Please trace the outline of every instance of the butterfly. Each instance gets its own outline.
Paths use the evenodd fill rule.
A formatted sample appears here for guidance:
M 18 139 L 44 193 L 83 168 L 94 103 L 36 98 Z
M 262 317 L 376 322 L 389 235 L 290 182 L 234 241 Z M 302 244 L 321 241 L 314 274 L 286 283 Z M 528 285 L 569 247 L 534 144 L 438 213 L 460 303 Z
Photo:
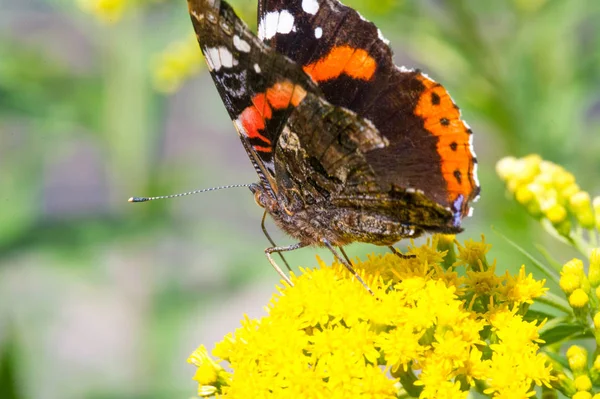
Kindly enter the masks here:
M 460 111 L 444 87 L 418 70 L 395 66 L 388 43 L 379 29 L 353 9 L 335 0 L 258 0 L 258 36 L 253 33 L 225 0 L 188 0 L 188 8 L 200 47 L 213 80 L 258 177 L 258 182 L 249 186 L 256 201 L 283 231 L 297 241 L 293 245 L 277 247 L 263 228 L 272 246 L 265 250 L 268 260 L 288 284 L 292 284 L 271 255 L 309 246 L 328 247 L 336 258 L 354 272 L 342 247 L 356 241 L 391 247 L 401 239 L 417 237 L 426 232 L 460 233 L 462 219 L 471 214 L 471 203 L 478 198 L 477 162 L 472 143 L 473 132 L 461 118 Z

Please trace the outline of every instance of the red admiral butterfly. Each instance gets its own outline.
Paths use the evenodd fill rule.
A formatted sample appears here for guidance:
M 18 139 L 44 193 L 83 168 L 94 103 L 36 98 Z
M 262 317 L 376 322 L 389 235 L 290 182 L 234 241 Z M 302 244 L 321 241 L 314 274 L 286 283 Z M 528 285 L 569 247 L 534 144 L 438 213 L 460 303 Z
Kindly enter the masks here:
M 480 190 L 476 175 L 477 162 L 472 146 L 472 131 L 460 118 L 460 111 L 444 88 L 419 71 L 395 66 L 391 50 L 378 28 L 355 11 L 335 0 L 260 0 L 258 6 L 258 37 L 254 35 L 226 2 L 218 0 L 188 0 L 189 9 L 198 40 L 213 79 L 260 180 L 250 186 L 256 201 L 297 244 L 278 248 L 266 234 L 274 247 L 264 250 L 270 262 L 285 280 L 289 281 L 270 255 L 311 245 L 327 247 L 352 271 L 342 247 L 355 241 L 391 246 L 403 238 L 418 236 L 425 232 L 459 233 L 462 218 L 470 214 L 470 203 L 476 199 Z M 341 259 L 335 247 L 339 247 L 346 260 Z

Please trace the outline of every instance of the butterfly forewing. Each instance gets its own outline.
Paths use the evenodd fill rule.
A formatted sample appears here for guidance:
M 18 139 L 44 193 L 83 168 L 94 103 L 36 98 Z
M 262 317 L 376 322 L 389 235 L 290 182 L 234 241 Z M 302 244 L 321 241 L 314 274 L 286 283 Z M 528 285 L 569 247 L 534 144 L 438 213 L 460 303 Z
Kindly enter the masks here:
M 345 107 L 368 119 L 391 144 L 387 147 L 367 153 L 367 160 L 375 172 L 382 191 L 406 190 L 423 192 L 430 200 L 452 210 L 455 224 L 460 224 L 460 219 L 469 213 L 469 203 L 477 197 L 479 190 L 476 173 L 476 158 L 471 144 L 472 131 L 461 119 L 459 110 L 444 88 L 419 71 L 398 67 L 394 64 L 390 47 L 378 28 L 355 11 L 335 0 L 260 0 L 258 17 L 260 38 L 281 53 L 302 65 L 303 69 L 320 87 L 326 99 L 333 104 Z
M 260 175 L 268 179 L 270 188 L 275 189 L 273 156 L 278 137 L 291 112 L 307 92 L 320 92 L 298 65 L 277 53 L 259 40 L 237 16 L 229 5 L 225 1 L 189 0 L 188 3 L 191 17 L 201 49 L 205 57 L 212 77 L 228 112 L 234 123 L 242 141 Z

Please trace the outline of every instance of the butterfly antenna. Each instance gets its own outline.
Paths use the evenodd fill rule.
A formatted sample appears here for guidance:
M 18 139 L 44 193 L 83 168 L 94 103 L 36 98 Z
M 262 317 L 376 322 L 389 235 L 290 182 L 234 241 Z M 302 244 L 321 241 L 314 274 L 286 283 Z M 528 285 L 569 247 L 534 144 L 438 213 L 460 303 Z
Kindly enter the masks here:
M 206 192 L 233 188 L 249 187 L 252 184 L 234 184 L 236 185 L 231 185 L 215 187 L 203 189 L 196 190 L 188 192 L 170 195 L 163 196 L 149 197 L 132 197 L 128 199 L 128 202 L 134 203 L 152 201 L 152 200 L 165 199 L 180 197 Z

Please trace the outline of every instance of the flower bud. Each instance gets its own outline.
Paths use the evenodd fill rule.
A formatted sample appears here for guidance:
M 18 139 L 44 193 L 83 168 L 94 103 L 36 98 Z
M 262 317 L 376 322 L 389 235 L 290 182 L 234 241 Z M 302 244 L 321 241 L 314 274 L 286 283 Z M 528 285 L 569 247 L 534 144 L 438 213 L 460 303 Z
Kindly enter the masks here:
M 556 203 L 543 210 L 546 217 L 553 225 L 558 225 L 565 221 L 567 217 L 567 212 L 565 208 L 561 205 Z
M 572 399 L 592 399 L 592 395 L 590 392 L 586 391 L 579 391 L 572 396 Z
M 579 309 L 583 308 L 587 305 L 589 301 L 589 297 L 582 288 L 577 288 L 569 297 L 569 304 L 575 309 Z
M 560 190 L 560 194 L 565 198 L 569 198 L 578 192 L 581 191 L 580 187 L 575 183 L 574 183 L 565 187 Z
M 577 275 L 571 274 L 562 274 L 561 272 L 561 276 L 559 282 L 560 288 L 568 295 L 577 289 L 581 287 L 581 277 Z
M 566 355 L 569 365 L 570 369 L 576 374 L 584 371 L 587 367 L 587 362 L 588 354 L 586 350 L 582 347 L 574 345 L 567 350 Z
M 526 205 L 535 200 L 535 198 L 534 194 L 530 188 L 530 185 L 522 185 L 517 188 L 517 189 L 515 193 L 515 198 L 520 204 L 525 205 Z
M 582 260 L 577 258 L 574 258 L 564 264 L 562 270 L 561 269 L 561 274 L 565 273 L 566 274 L 574 274 L 578 275 L 583 276 L 584 272 L 584 265 Z
M 600 371 L 600 355 L 598 355 L 594 360 L 593 366 L 592 366 L 594 370 L 599 371 Z
M 566 171 L 562 168 L 560 168 L 554 176 L 554 184 L 559 190 L 563 190 L 563 189 L 572 185 L 575 184 L 575 179 L 574 175 Z
M 596 248 L 591 250 L 590 257 L 590 263 L 588 273 L 588 278 L 590 283 L 593 288 L 600 286 L 600 248 Z
M 505 157 L 498 161 L 496 165 L 496 171 L 500 178 L 505 181 L 512 179 L 512 177 L 516 175 L 516 168 L 517 159 L 514 157 Z
M 592 387 L 592 383 L 588 375 L 584 374 L 575 378 L 574 382 L 575 386 L 578 391 L 590 391 Z
M 559 284 L 561 288 L 566 294 L 570 294 L 577 289 L 582 287 L 582 282 L 584 278 L 584 267 L 583 262 L 579 259 L 574 258 L 566 263 L 563 267 L 560 273 L 561 277 L 560 276 Z
M 592 207 L 590 196 L 587 192 L 583 191 L 579 191 L 569 197 L 569 202 L 570 208 L 572 212 L 581 226 L 587 229 L 593 229 L 595 225 L 595 216 Z
M 594 326 L 596 330 L 600 330 L 600 312 L 599 312 L 594 315 L 593 320 Z

